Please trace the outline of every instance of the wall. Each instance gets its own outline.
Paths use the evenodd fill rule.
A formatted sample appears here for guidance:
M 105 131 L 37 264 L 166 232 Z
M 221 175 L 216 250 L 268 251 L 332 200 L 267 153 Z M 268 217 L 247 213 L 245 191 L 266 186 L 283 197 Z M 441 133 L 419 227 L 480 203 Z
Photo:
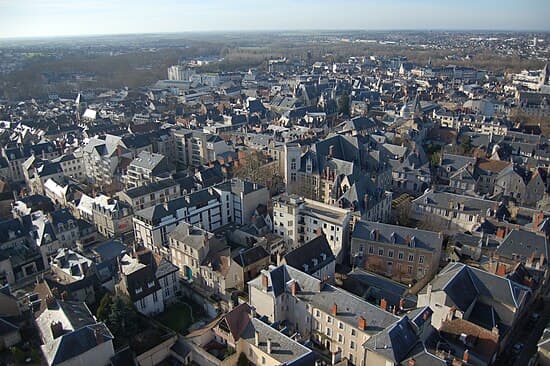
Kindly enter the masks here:
M 141 354 L 136 356 L 136 360 L 140 366 L 154 366 L 158 364 L 167 358 L 170 354 L 170 349 L 175 343 L 177 339 L 176 334 L 165 341 L 149 350 Z

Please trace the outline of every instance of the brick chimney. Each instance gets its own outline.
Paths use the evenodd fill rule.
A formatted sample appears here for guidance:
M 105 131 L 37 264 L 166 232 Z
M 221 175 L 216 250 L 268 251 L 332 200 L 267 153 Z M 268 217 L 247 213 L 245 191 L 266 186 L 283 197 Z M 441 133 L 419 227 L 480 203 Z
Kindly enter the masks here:
M 423 314 L 423 317 L 424 321 L 428 320 L 429 316 L 429 312 L 427 311 L 426 310 Z
M 315 232 L 316 232 L 317 237 L 324 235 L 323 231 L 321 227 L 318 227 Z
M 469 359 L 469 353 L 468 349 L 466 349 L 463 354 L 463 361 L 464 363 L 468 363 Z
M 543 266 L 545 261 L 545 257 L 544 252 L 542 252 L 539 258 L 539 266 L 541 267 Z
M 335 303 L 333 303 L 331 311 L 332 315 L 335 316 L 337 315 L 337 304 Z
M 296 295 L 297 288 L 297 284 L 296 281 L 292 281 L 290 285 L 291 294 L 294 296 Z
M 380 232 L 377 228 L 375 231 L 375 240 L 378 242 L 380 239 Z
M 414 359 L 410 359 L 408 362 L 408 366 L 415 366 L 416 364 Z
M 402 310 L 404 309 L 404 300 L 405 299 L 401 298 L 399 304 L 399 309 Z
M 364 331 L 366 328 L 366 319 L 362 316 L 360 316 L 358 320 L 358 327 L 359 329 Z
M 261 277 L 262 283 L 262 289 L 265 291 L 267 291 L 269 282 L 268 277 L 265 273 L 262 273 L 262 279 Z
M 386 299 L 384 298 L 382 298 L 380 302 L 380 308 L 386 311 L 387 311 L 388 304 Z
M 497 266 L 496 273 L 498 276 L 504 277 L 506 274 L 506 265 L 505 265 L 501 263 L 497 262 Z
M 499 238 L 504 238 L 505 236 L 505 229 L 501 227 L 500 226 L 497 230 L 496 235 Z

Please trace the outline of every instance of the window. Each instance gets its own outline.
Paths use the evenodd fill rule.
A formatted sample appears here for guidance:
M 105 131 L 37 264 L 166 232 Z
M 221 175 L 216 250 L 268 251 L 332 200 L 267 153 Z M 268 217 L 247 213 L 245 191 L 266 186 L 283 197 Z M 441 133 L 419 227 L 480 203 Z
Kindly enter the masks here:
M 339 322 L 339 329 L 343 329 L 342 330 L 344 329 L 344 324 L 341 322 Z
M 143 298 L 141 299 L 140 300 L 140 306 L 143 310 L 145 307 L 145 299 Z
M 403 260 L 404 256 L 404 252 L 399 252 L 398 255 L 398 259 Z
M 331 336 L 331 329 L 329 328 L 326 329 L 326 334 L 327 336 Z
M 419 262 L 420 264 L 424 263 L 424 256 L 420 255 L 419 258 Z
M 409 254 L 408 257 L 408 261 L 410 262 L 414 261 L 414 256 L 413 254 Z
M 413 267 L 412 266 L 408 266 L 407 270 L 408 274 L 412 274 Z
M 332 318 L 329 316 L 327 316 L 327 323 L 332 323 Z
M 157 292 L 154 292 L 153 295 L 153 302 L 156 303 L 158 302 L 158 299 Z
M 351 335 L 354 336 L 356 335 L 356 333 L 355 329 L 352 329 L 351 331 Z
M 378 250 L 378 254 L 379 256 L 383 256 L 384 254 L 384 250 L 383 248 L 379 248 Z
M 393 250 L 389 250 L 388 253 L 388 257 L 393 258 L 394 254 L 394 251 Z
M 343 338 L 342 334 L 338 334 L 338 342 L 342 343 L 343 342 Z
M 373 246 L 369 246 L 369 254 L 373 254 L 374 252 L 374 247 Z
M 315 311 L 315 316 L 318 317 L 320 316 L 320 311 L 318 310 Z
M 351 349 L 355 349 L 355 342 L 353 341 L 350 342 L 350 347 Z

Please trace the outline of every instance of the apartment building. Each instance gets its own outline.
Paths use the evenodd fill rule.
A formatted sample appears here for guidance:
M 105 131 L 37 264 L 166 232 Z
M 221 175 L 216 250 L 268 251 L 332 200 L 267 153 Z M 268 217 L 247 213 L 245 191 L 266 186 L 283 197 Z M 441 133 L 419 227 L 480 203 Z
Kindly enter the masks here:
M 181 196 L 180 186 L 176 181 L 170 178 L 143 185 L 138 187 L 127 189 L 118 193 L 118 198 L 132 206 L 133 211 L 137 211 L 173 200 Z
M 355 224 L 351 240 L 350 260 L 353 265 L 366 269 L 404 283 L 410 283 L 414 280 L 419 280 L 426 276 L 431 276 L 437 272 L 441 255 L 443 240 L 443 235 L 439 233 L 399 226 L 367 221 L 360 221 Z
M 352 221 L 350 211 L 345 209 L 336 207 L 300 197 L 296 195 L 281 195 L 273 198 L 273 232 L 284 237 L 288 248 L 296 248 L 312 240 L 321 233 L 325 235 L 338 263 L 344 261 L 349 251 L 349 240 L 350 226 Z
M 281 265 L 264 271 L 255 279 L 249 282 L 249 303 L 259 315 L 264 316 L 271 322 L 278 322 L 285 321 L 288 328 L 299 333 L 303 340 L 310 340 L 323 347 L 340 359 L 345 358 L 353 364 L 358 365 L 365 365 L 366 350 L 362 345 L 379 332 L 396 322 L 400 318 L 341 289 L 328 284 L 307 274 L 286 265 Z

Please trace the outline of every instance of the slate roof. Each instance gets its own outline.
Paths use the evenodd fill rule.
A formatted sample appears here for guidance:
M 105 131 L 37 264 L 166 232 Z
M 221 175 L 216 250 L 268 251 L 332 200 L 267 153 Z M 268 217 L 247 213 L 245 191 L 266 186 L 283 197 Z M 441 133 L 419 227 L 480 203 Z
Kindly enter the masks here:
M 96 331 L 103 338 L 102 342 L 113 340 L 113 336 L 105 324 L 99 323 L 85 326 L 55 339 L 53 342 L 43 345 L 42 348 L 49 365 L 56 365 L 61 364 L 90 350 L 98 346 L 98 340 L 96 336 Z
M 284 262 L 288 265 L 309 274 L 312 274 L 329 264 L 330 262 L 335 261 L 335 257 L 327 240 L 325 235 L 320 235 L 307 243 L 287 253 L 284 257 Z M 306 271 L 304 265 L 308 266 Z M 322 254 L 324 254 L 324 259 L 322 255 Z
M 386 359 L 391 360 L 394 364 L 399 363 L 405 359 L 409 352 L 416 344 L 419 340 L 415 329 L 409 320 L 409 318 L 405 315 L 391 326 L 371 337 L 364 345 L 364 347 L 384 356 Z
M 171 178 L 161 180 L 138 187 L 127 190 L 123 192 L 129 197 L 133 199 L 139 197 L 155 192 L 162 191 L 168 188 L 178 185 L 179 186 L 177 182 Z
M 389 244 L 394 244 L 397 246 L 408 246 L 408 239 L 411 240 L 414 238 L 414 247 L 432 251 L 441 249 L 443 239 L 440 233 L 394 225 L 386 224 L 375 222 L 361 220 L 355 224 L 352 238 L 374 241 Z M 378 233 L 378 240 L 375 239 Z
M 499 329 L 503 331 L 512 324 L 514 317 L 514 312 L 507 309 L 518 309 L 524 305 L 530 295 L 530 290 L 526 287 L 516 283 L 510 280 L 461 263 L 450 263 L 431 281 L 429 285 L 422 289 L 420 293 L 426 294 L 428 286 L 432 286 L 432 291 L 444 291 L 457 308 L 462 311 L 466 311 L 473 302 L 476 301 L 492 306 L 499 319 Z M 496 304 L 503 304 L 507 306 L 493 306 Z
M 542 254 L 548 260 L 548 250 L 546 237 L 533 232 L 513 229 L 515 230 L 510 231 L 504 240 L 496 250 L 495 253 L 509 259 L 519 258 L 523 260 L 528 259 L 534 254 L 535 260 L 539 260 Z
M 238 254 L 233 257 L 233 259 L 239 266 L 244 267 L 248 266 L 257 262 L 263 259 L 270 257 L 270 253 L 262 246 L 254 246 L 256 247 L 249 248 L 239 252 Z

